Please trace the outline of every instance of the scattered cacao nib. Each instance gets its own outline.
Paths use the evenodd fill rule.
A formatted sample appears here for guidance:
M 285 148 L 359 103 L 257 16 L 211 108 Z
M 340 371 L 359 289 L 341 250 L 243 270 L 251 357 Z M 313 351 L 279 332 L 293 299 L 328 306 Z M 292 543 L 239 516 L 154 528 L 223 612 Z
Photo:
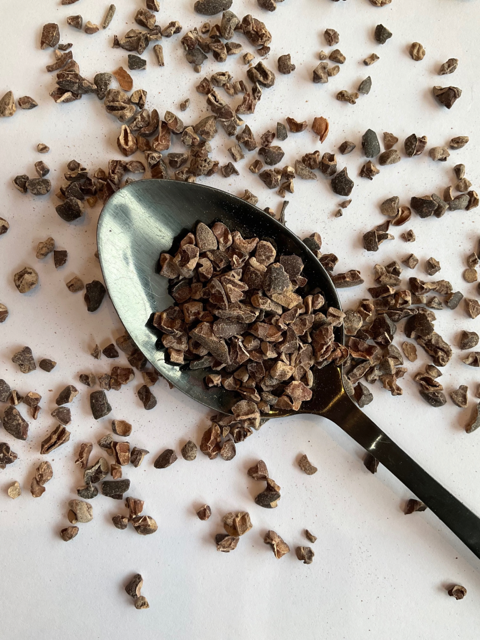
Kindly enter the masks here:
M 480 315 L 480 302 L 475 299 L 467 298 L 465 298 L 465 308 L 467 313 L 470 317 L 474 319 L 478 316 Z
M 15 499 L 21 496 L 21 489 L 20 485 L 18 481 L 15 481 L 8 487 L 7 494 L 11 499 Z
M 97 33 L 99 31 L 100 27 L 90 21 L 87 21 L 84 28 L 84 32 L 89 35 Z
M 269 530 L 266 534 L 264 538 L 264 543 L 270 545 L 275 556 L 278 559 L 282 558 L 286 554 L 290 552 L 290 547 L 284 541 L 275 531 Z
M 134 447 L 131 452 L 130 459 L 130 463 L 136 468 L 140 466 L 143 461 L 144 457 L 150 452 L 148 450 L 135 447 Z
M 464 598 L 467 593 L 467 592 L 466 588 L 460 585 L 453 585 L 447 590 L 448 595 L 453 597 L 457 600 L 460 600 Z
M 84 475 L 84 480 L 86 485 L 96 484 L 102 481 L 107 475 L 109 471 L 109 466 L 106 458 L 100 457 L 97 462 L 90 466 L 81 468 L 85 468 Z M 86 446 L 84 451 L 80 450 L 79 457 L 83 454 L 85 458 L 85 456 L 88 452 L 89 446 L 92 443 L 85 443 Z M 88 455 L 86 459 L 88 463 Z M 82 461 L 85 462 L 85 459 Z
M 87 305 L 87 310 L 90 312 L 95 312 L 100 307 L 105 296 L 106 292 L 105 286 L 101 282 L 97 280 L 93 280 L 92 282 L 86 284 L 86 292 L 84 296 L 85 301 Z
M 13 464 L 18 458 L 18 456 L 15 452 L 11 450 L 10 446 L 6 443 L 0 443 L 0 469 L 5 469 L 7 465 Z
M 247 472 L 249 476 L 256 480 L 267 480 L 269 476 L 267 466 L 263 460 L 259 460 L 255 465 L 249 468 Z
M 125 516 L 120 515 L 116 515 L 112 517 L 112 521 L 114 525 L 117 529 L 124 530 L 128 527 L 128 523 L 129 521 L 127 517 Z
M 372 474 L 376 473 L 378 468 L 379 462 L 372 454 L 368 453 L 367 454 L 364 460 L 364 465 Z
M 178 459 L 176 453 L 171 449 L 167 449 L 160 454 L 157 458 L 154 463 L 154 467 L 157 469 L 164 469 L 172 465 Z
M 434 86 L 433 89 L 433 94 L 437 101 L 442 105 L 449 109 L 454 105 L 457 100 L 462 94 L 462 90 L 457 87 L 449 86 L 451 87 L 446 87 Z
M 217 551 L 225 552 L 227 553 L 235 549 L 237 547 L 240 537 L 230 536 L 226 534 L 217 534 L 215 537 L 216 547 L 217 545 Z
M 304 564 L 312 564 L 313 560 L 315 554 L 311 547 L 302 546 L 298 546 L 296 549 L 296 555 L 298 560 L 303 561 Z
M 155 396 L 151 392 L 149 387 L 143 384 L 138 391 L 138 396 L 143 405 L 146 410 L 151 410 L 157 405 L 157 401 Z
M 52 451 L 69 441 L 71 433 L 62 425 L 59 425 L 42 441 L 40 451 L 41 454 L 48 454 Z
M 339 101 L 348 103 L 354 105 L 359 96 L 358 92 L 352 92 L 352 93 L 346 90 L 342 90 L 336 94 L 336 99 Z
M 226 514 L 222 519 L 223 526 L 228 535 L 238 537 L 243 535 L 253 528 L 248 512 L 243 511 L 235 513 L 231 512 Z
M 69 385 L 63 389 L 58 396 L 55 401 L 58 406 L 70 403 L 80 393 L 73 385 Z
M 86 523 L 90 522 L 93 518 L 93 508 L 91 504 L 82 500 L 74 499 L 69 502 L 68 505 L 70 509 L 69 515 L 69 519 L 71 524 L 82 523 Z
M 366 95 L 368 95 L 371 89 L 372 85 L 372 81 L 370 76 L 369 76 L 363 80 L 358 87 L 357 91 L 361 94 Z
M 98 390 L 100 391 L 95 391 L 90 394 L 90 405 L 93 417 L 97 420 L 109 414 L 112 410 L 112 408 L 108 401 L 104 390 Z
M 424 48 L 421 44 L 417 42 L 413 42 L 410 47 L 409 52 L 409 53 L 411 57 L 414 61 L 421 61 L 425 57 L 425 53 L 426 53 Z
M 3 421 L 3 428 L 12 436 L 20 440 L 27 440 L 29 426 L 20 413 L 14 406 L 9 406 L 4 410 Z
M 278 67 L 278 71 L 282 74 L 288 75 L 294 71 L 296 67 L 291 61 L 291 54 L 284 54 L 279 57 L 277 63 Z
M 480 352 L 471 352 L 464 358 L 462 358 L 462 360 L 466 365 L 474 367 L 480 367 Z
M 356 147 L 356 146 L 353 142 L 347 141 L 345 141 L 340 145 L 339 150 L 342 155 L 345 155 L 351 153 Z
M 56 207 L 56 211 L 60 218 L 67 222 L 72 222 L 80 218 L 84 215 L 84 205 L 82 201 L 74 197 L 67 197 L 65 201 L 61 204 Z
M 81 30 L 83 26 L 83 19 L 81 15 L 73 15 L 67 17 L 66 21 L 68 25 L 76 29 Z
M 107 10 L 105 17 L 102 24 L 102 28 L 105 29 L 110 25 L 116 11 L 116 6 L 112 3 Z
M 140 535 L 150 535 L 154 533 L 158 530 L 158 526 L 155 520 L 150 516 L 143 515 L 145 516 L 138 516 L 134 517 L 131 521 L 134 528 L 136 532 Z
M 338 195 L 346 197 L 350 195 L 352 191 L 354 186 L 354 182 L 349 178 L 348 173 L 346 168 L 344 168 L 335 175 L 332 179 L 331 183 L 333 191 Z
M 48 23 L 43 26 L 41 37 L 40 44 L 41 49 L 45 49 L 48 47 L 55 48 L 60 40 L 60 32 L 58 24 L 52 23 Z
M 40 360 L 39 364 L 39 368 L 47 372 L 51 372 L 55 367 L 57 363 L 55 361 L 48 359 L 44 358 Z
M 376 41 L 380 44 L 384 44 L 386 43 L 388 39 L 392 37 L 392 33 L 383 25 L 382 24 L 378 24 L 375 29 L 374 36 Z
M 196 459 L 197 453 L 197 446 L 193 441 L 189 440 L 182 448 L 181 450 L 182 456 L 185 460 L 190 461 L 192 461 Z
M 196 512 L 199 519 L 203 521 L 204 521 L 208 520 L 211 516 L 212 512 L 210 506 L 206 505 L 204 505 Z
M 104 496 L 119 500 L 123 499 L 123 494 L 127 492 L 130 488 L 130 479 L 124 479 L 120 480 L 102 481 L 102 493 Z
M 370 66 L 379 60 L 379 56 L 377 54 L 373 53 L 366 57 L 363 62 L 364 62 L 365 66 Z
M 306 454 L 302 455 L 298 461 L 298 464 L 300 468 L 304 473 L 308 475 L 312 475 L 316 473 L 318 470 L 318 468 L 311 464 L 306 455 L 304 455 Z
M 471 433 L 480 427 L 480 403 L 477 403 L 471 416 L 465 428 L 466 433 Z
M 467 331 L 463 330 L 460 335 L 459 345 L 461 350 L 465 350 L 472 349 L 478 345 L 479 341 L 479 336 L 476 332 L 472 331 Z
M 70 526 L 65 528 L 60 531 L 60 537 L 61 537 L 63 541 L 69 541 L 76 537 L 80 529 L 76 526 Z
M 35 361 L 33 357 L 32 350 L 27 346 L 13 355 L 12 359 L 12 363 L 17 364 L 22 373 L 27 374 L 36 369 Z
M 293 118 L 287 116 L 286 120 L 288 127 L 291 132 L 296 133 L 304 131 L 307 127 L 308 126 L 306 121 L 300 122 L 299 122 Z
M 111 359 L 119 357 L 119 355 L 118 351 L 113 343 L 111 343 L 102 350 L 103 355 L 106 357 Z
M 467 405 L 468 387 L 465 385 L 460 385 L 458 388 L 450 393 L 450 396 L 455 405 L 464 409 Z
M 54 250 L 54 265 L 56 269 L 57 269 L 65 265 L 67 261 L 68 257 L 68 252 L 65 250 Z
M 414 499 L 409 499 L 406 505 L 405 509 L 405 513 L 406 515 L 411 514 L 418 511 L 419 512 L 426 511 L 427 507 L 424 503 L 418 500 Z
M 38 274 L 33 268 L 29 267 L 25 267 L 24 269 L 14 275 L 14 283 L 18 291 L 23 294 L 28 292 L 37 286 L 39 281 Z
M 374 177 L 379 174 L 380 171 L 372 161 L 368 161 L 367 163 L 363 165 L 359 174 L 360 176 L 368 179 L 373 180 Z
M 450 141 L 450 148 L 455 150 L 458 149 L 463 148 L 469 141 L 469 137 L 467 136 L 459 136 L 452 138 Z

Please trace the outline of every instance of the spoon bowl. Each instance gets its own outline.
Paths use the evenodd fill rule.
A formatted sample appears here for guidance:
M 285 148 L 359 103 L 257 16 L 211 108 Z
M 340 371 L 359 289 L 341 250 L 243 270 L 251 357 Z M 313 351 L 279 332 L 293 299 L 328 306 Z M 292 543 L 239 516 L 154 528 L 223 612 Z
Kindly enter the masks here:
M 341 309 L 336 291 L 328 274 L 315 256 L 293 232 L 256 207 L 234 196 L 208 186 L 165 180 L 141 180 L 122 188 L 112 196 L 104 207 L 98 222 L 97 238 L 100 261 L 106 286 L 114 306 L 127 331 L 148 360 L 167 380 L 192 398 L 216 411 L 229 413 L 231 408 L 240 398 L 237 394 L 219 388 L 207 389 L 203 382 L 206 371 L 183 368 L 166 363 L 163 351 L 157 348 L 158 335 L 147 325 L 152 313 L 163 310 L 174 302 L 168 292 L 168 280 L 158 274 L 159 253 L 169 250 L 180 234 L 191 231 L 200 220 L 208 225 L 221 220 L 231 231 L 238 230 L 245 238 L 254 236 L 275 242 L 279 256 L 292 253 L 300 256 L 304 263 L 304 274 L 308 281 L 303 294 L 318 286 L 329 305 Z M 400 480 L 454 532 L 476 556 L 480 558 L 480 519 L 432 477 L 357 407 L 347 395 L 343 385 L 341 368 L 330 364 L 321 369 L 314 368 L 313 396 L 311 401 L 302 404 L 301 412 L 320 415 L 336 423 Z M 265 417 L 276 418 L 292 414 L 288 412 L 272 412 Z M 343 331 L 338 329 L 335 336 L 337 341 L 343 341 Z
M 299 293 L 306 296 L 312 289 L 320 289 L 328 307 L 332 306 L 341 309 L 336 290 L 326 270 L 316 257 L 296 235 L 264 211 L 235 196 L 211 187 L 176 181 L 145 180 L 132 183 L 114 194 L 105 206 L 100 217 L 97 234 L 100 263 L 112 302 L 123 324 L 134 341 L 154 367 L 177 388 L 213 410 L 228 413 L 233 405 L 241 399 L 240 394 L 217 387 L 207 389 L 203 382 L 206 371 L 174 366 L 165 361 L 164 350 L 158 348 L 158 334 L 147 323 L 152 313 L 163 310 L 174 303 L 168 291 L 168 280 L 158 274 L 159 253 L 170 251 L 174 242 L 194 228 L 200 220 L 209 226 L 217 221 L 223 222 L 231 231 L 237 230 L 245 237 L 256 237 L 273 241 L 281 254 L 297 254 L 304 262 L 303 274 L 309 282 Z M 313 399 L 302 405 L 301 413 L 318 413 L 325 399 L 330 402 L 334 385 L 337 393 L 341 391 L 340 372 L 333 364 L 321 369 L 314 369 Z M 286 411 L 273 411 L 263 417 L 281 417 L 290 414 Z M 343 343 L 343 327 L 336 330 L 336 340 Z

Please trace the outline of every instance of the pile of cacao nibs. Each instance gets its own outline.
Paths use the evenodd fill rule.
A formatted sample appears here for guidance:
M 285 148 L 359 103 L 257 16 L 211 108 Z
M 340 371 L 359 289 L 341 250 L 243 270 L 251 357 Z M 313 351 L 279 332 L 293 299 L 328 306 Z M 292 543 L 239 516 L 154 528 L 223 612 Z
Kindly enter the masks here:
M 378 133 L 371 129 L 326 151 L 304 148 L 301 154 L 288 155 L 291 141 L 313 133 L 323 145 L 331 132 L 329 118 L 314 112 L 272 119 L 266 131 L 254 128 L 254 114 L 263 107 L 274 114 L 267 90 L 300 74 L 300 64 L 281 48 L 273 54 L 274 39 L 265 22 L 270 11 L 284 11 L 281 0 L 257 0 L 259 8 L 240 17 L 232 9 L 232 0 L 202 0 L 192 3 L 192 22 L 185 29 L 178 20 L 158 25 L 159 1 L 151 0 L 135 7 L 134 23 L 124 32 L 115 21 L 116 5 L 107 6 L 102 22 L 67 14 L 75 0 L 64 0 L 66 32 L 55 23 L 43 24 L 39 44 L 46 57 L 46 70 L 54 82 L 50 94 L 60 117 L 66 117 L 70 103 L 85 99 L 102 102 L 106 116 L 119 125 L 115 138 L 118 152 L 97 169 L 65 156 L 66 169 L 40 160 L 10 180 L 26 198 L 54 195 L 50 213 L 68 224 L 82 223 L 117 191 L 137 179 L 172 179 L 189 182 L 203 181 L 214 175 L 233 180 L 245 165 L 261 191 L 273 200 L 265 211 L 284 224 L 289 198 L 304 180 L 325 184 L 339 198 L 334 216 L 339 219 L 352 203 L 353 175 L 370 180 L 399 162 L 413 162 L 424 153 L 440 168 L 470 142 L 467 135 L 446 136 L 427 149 L 428 135 L 412 133 L 402 141 L 391 132 Z M 178 449 L 184 461 L 195 461 L 198 449 L 210 459 L 233 460 L 237 446 L 262 425 L 270 410 L 298 411 L 311 397 L 312 370 L 328 363 L 343 364 L 345 390 L 361 408 L 372 402 L 375 382 L 394 397 L 403 393 L 398 381 L 411 373 L 421 398 L 433 409 L 451 402 L 469 414 L 462 424 L 468 434 L 480 427 L 480 385 L 473 391 L 459 379 L 457 388 L 447 393 L 439 379 L 459 346 L 465 366 L 480 368 L 479 336 L 470 323 L 480 315 L 478 275 L 480 243 L 465 250 L 463 278 L 469 294 L 457 291 L 447 279 L 427 280 L 443 268 L 433 255 L 423 263 L 410 251 L 400 262 L 387 257 L 372 265 L 374 285 L 345 312 L 327 306 L 320 290 L 301 294 L 307 284 L 299 257 L 279 254 L 271 242 L 256 238 L 246 238 L 218 223 L 211 229 L 201 224 L 184 238 L 177 254 L 160 256 L 161 274 L 170 279 L 174 306 L 153 316 L 171 365 L 206 370 L 206 387 L 222 386 L 243 396 L 230 415 L 215 415 L 198 445 L 191 440 Z M 143 513 L 144 501 L 130 496 L 131 480 L 123 476 L 143 465 L 165 471 L 180 459 L 171 447 L 152 457 L 148 450 L 127 441 L 134 429 L 128 421 L 116 418 L 96 443 L 102 454 L 90 459 L 95 442 L 72 442 L 72 414 L 77 396 L 87 394 L 93 420 L 103 420 L 113 412 L 115 393 L 142 377 L 136 396 L 147 412 L 158 406 L 154 388 L 160 377 L 126 333 L 102 348 L 95 344 L 91 352 L 97 370 L 66 373 L 63 390 L 52 395 L 54 425 L 39 443 L 38 454 L 47 456 L 60 447 L 72 447 L 71 459 L 84 476 L 74 499 L 67 500 L 60 539 L 71 542 L 94 516 L 91 501 L 100 495 L 125 503 L 125 511 L 111 516 L 113 527 L 147 536 L 159 530 L 154 517 Z M 380 204 L 381 223 L 363 233 L 363 247 L 367 253 L 385 251 L 397 228 L 420 218 L 439 218 L 478 207 L 480 201 L 463 164 L 455 162 L 450 179 L 441 192 L 412 195 L 408 203 L 393 195 Z M 382 65 L 383 52 L 395 36 L 385 25 L 372 23 L 373 50 L 350 60 L 341 52 L 341 34 L 333 28 L 322 29 L 323 49 L 312 54 L 305 91 L 328 92 L 335 108 L 349 110 L 368 97 L 376 80 L 370 74 L 353 86 L 340 85 L 341 71 L 349 65 Z M 37 421 L 48 384 L 37 379 L 20 391 L 0 379 L 0 397 L 3 429 L 18 444 L 0 443 L 0 469 L 10 468 L 23 454 L 21 443 L 31 438 L 27 412 Z M 176 46 L 185 61 L 185 98 L 160 113 L 139 83 L 146 68 L 167 66 Z M 12 276 L 19 294 L 41 294 L 35 261 L 52 262 L 60 274 L 75 247 L 65 248 L 48 235 Z M 85 77 L 67 35 L 82 30 L 86 38 L 104 38 L 124 55 L 124 62 Z M 314 232 L 303 240 L 329 273 L 336 288 L 359 287 L 369 275 L 356 269 L 335 273 L 339 256 L 322 252 L 322 238 Z M 221 517 L 224 531 L 214 537 L 218 551 L 230 553 L 253 526 L 248 511 L 231 512 Z M 87 312 L 94 313 L 102 306 L 107 291 L 99 276 L 86 284 L 84 275 L 70 275 L 65 283 L 70 293 L 82 292 Z M 262 459 L 247 471 L 250 477 L 267 485 L 253 500 L 259 508 L 277 508 L 282 489 L 270 476 Z M 47 375 L 58 365 L 51 357 L 39 357 L 26 345 L 10 358 L 21 374 Z M 54 464 L 36 459 L 27 482 L 32 497 L 48 499 L 46 485 L 54 476 Z M 440 110 L 451 109 L 462 96 L 462 89 L 432 79 L 428 98 Z M 0 100 L 0 118 L 20 117 L 16 109 L 35 112 L 38 102 L 28 95 L 16 98 L 10 89 Z M 457 344 L 451 345 L 434 329 L 438 314 L 456 312 L 463 322 Z M 403 52 L 413 67 L 425 65 L 430 53 L 420 42 L 407 42 Z M 137 573 L 125 587 L 138 610 L 150 606 L 141 592 L 143 578 Z M 268 530 L 263 539 L 279 560 L 291 548 L 274 530 Z M 0 300 L 0 323 L 15 321 L 15 301 Z M 189 96 L 194 88 L 204 101 L 205 112 L 192 115 Z M 309 565 L 315 556 L 312 547 L 301 545 L 295 549 L 297 559 Z M 438 66 L 438 76 L 453 74 L 461 63 L 454 57 Z M 431 361 L 415 373 L 403 365 L 417 361 L 419 346 Z M 308 476 L 318 470 L 303 453 L 297 467 Z M 9 242 L 10 221 L 0 216 L 0 243 Z M 6 495 L 15 500 L 24 495 L 17 479 L 9 484 Z M 404 507 L 407 514 L 424 511 L 424 504 L 411 498 Z M 241 197 L 256 206 L 260 197 L 243 186 Z M 447 592 L 458 600 L 465 596 L 466 588 L 454 584 Z M 203 522 L 213 515 L 207 503 L 195 511 Z M 417 238 L 410 228 L 398 236 L 410 246 Z M 52 186 L 51 168 L 62 168 L 62 182 Z M 368 454 L 364 465 L 374 474 L 378 461 Z M 335 330 L 343 325 L 345 346 L 335 340 Z M 223 165 L 215 156 L 223 147 L 230 156 Z M 49 154 L 49 145 L 40 141 L 36 148 L 39 154 Z M 369 0 L 375 8 L 387 6 L 392 0 Z M 229 60 L 242 62 L 246 73 L 239 73 L 239 64 L 228 66 Z M 354 167 L 355 149 L 365 157 Z M 305 529 L 305 537 L 312 545 L 317 538 Z M 100 359 L 117 361 L 105 369 Z M 469 393 L 477 399 L 469 408 Z

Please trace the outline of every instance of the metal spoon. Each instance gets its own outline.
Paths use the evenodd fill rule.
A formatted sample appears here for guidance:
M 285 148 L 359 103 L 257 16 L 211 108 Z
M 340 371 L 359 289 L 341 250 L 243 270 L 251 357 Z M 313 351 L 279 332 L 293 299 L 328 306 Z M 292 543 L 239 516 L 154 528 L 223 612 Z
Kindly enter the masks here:
M 105 206 L 99 219 L 97 237 L 100 261 L 106 285 L 114 306 L 125 328 L 146 357 L 161 374 L 180 390 L 199 402 L 217 411 L 228 413 L 233 404 L 241 398 L 237 394 L 218 388 L 207 390 L 202 381 L 206 371 L 183 369 L 166 363 L 163 352 L 157 348 L 158 337 L 146 324 L 152 313 L 167 308 L 173 302 L 167 291 L 167 280 L 158 275 L 158 259 L 161 251 L 168 251 L 177 236 L 193 229 L 200 220 L 208 225 L 218 220 L 248 237 L 271 238 L 276 243 L 279 254 L 298 254 L 304 262 L 304 274 L 311 287 L 320 287 L 328 305 L 340 308 L 340 303 L 330 277 L 318 260 L 296 235 L 263 211 L 228 193 L 206 186 L 166 180 L 143 180 L 131 184 L 115 193 Z M 455 533 L 476 556 L 480 558 L 480 519 L 427 473 L 362 412 L 348 397 L 343 386 L 341 368 L 329 365 L 321 369 L 314 369 L 313 399 L 302 405 L 300 413 L 322 415 L 337 424 L 397 477 Z M 274 411 L 267 417 L 278 418 L 292 414 L 285 411 Z M 343 342 L 343 331 L 339 330 L 336 339 Z

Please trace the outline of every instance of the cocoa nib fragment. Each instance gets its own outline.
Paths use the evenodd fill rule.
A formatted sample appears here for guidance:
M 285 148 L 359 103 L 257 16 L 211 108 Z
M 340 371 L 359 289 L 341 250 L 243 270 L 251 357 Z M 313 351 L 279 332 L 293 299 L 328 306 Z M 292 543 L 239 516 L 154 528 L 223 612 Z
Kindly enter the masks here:
M 157 469 L 164 469 L 172 465 L 178 459 L 176 453 L 171 449 L 167 449 L 160 454 L 157 458 L 154 463 L 154 467 Z
M 78 395 L 79 391 L 73 385 L 69 385 L 63 389 L 60 393 L 56 399 L 57 406 L 63 405 L 72 402 L 74 398 Z
M 7 465 L 13 464 L 18 458 L 18 456 L 15 452 L 11 450 L 10 446 L 6 443 L 0 443 L 0 469 L 5 469 Z
M 266 534 L 264 538 L 264 543 L 270 545 L 275 556 L 278 559 L 282 558 L 286 554 L 290 552 L 290 547 L 284 541 L 275 531 L 269 530 Z
M 102 481 L 102 493 L 104 496 L 119 500 L 123 499 L 123 494 L 127 492 L 130 488 L 130 479 L 124 479 L 120 480 Z
M 422 502 L 418 500 L 414 499 L 409 499 L 406 505 L 405 509 L 405 513 L 406 515 L 411 514 L 415 512 L 421 512 L 426 510 L 427 506 Z
M 94 312 L 99 309 L 102 303 L 106 293 L 105 285 L 96 279 L 91 282 L 86 284 L 86 292 L 84 296 L 85 301 L 87 305 L 87 310 L 90 312 Z
M 138 396 L 143 405 L 146 410 L 150 410 L 154 408 L 157 404 L 156 397 L 152 393 L 147 385 L 142 385 L 138 391 Z
M 95 391 L 90 394 L 90 405 L 93 417 L 97 420 L 109 414 L 113 410 L 107 399 L 105 391 L 99 390 L 100 391 Z
M 349 196 L 353 190 L 354 184 L 353 180 L 350 179 L 346 168 L 344 168 L 335 175 L 332 179 L 331 183 L 333 191 L 338 195 L 343 196 Z
M 311 475 L 315 474 L 318 470 L 318 468 L 311 464 L 306 454 L 303 454 L 298 461 L 298 464 L 301 470 L 307 475 Z
M 60 32 L 58 24 L 54 23 L 48 23 L 43 26 L 41 37 L 40 45 L 41 49 L 45 49 L 48 47 L 55 48 L 60 40 Z
M 28 436 L 28 432 L 29 426 L 15 406 L 9 406 L 4 410 L 3 421 L 3 428 L 12 436 L 20 440 L 26 440 Z
M 62 425 L 58 425 L 42 442 L 40 452 L 42 454 L 48 454 L 52 451 L 69 441 L 71 433 Z
M 36 369 L 35 361 L 33 357 L 32 350 L 27 346 L 13 355 L 12 359 L 12 363 L 17 364 L 22 373 L 26 374 Z
M 435 86 L 433 89 L 433 94 L 437 101 L 442 105 L 449 109 L 454 105 L 457 100 L 462 94 L 462 90 L 457 87 L 452 86 L 446 87 Z

